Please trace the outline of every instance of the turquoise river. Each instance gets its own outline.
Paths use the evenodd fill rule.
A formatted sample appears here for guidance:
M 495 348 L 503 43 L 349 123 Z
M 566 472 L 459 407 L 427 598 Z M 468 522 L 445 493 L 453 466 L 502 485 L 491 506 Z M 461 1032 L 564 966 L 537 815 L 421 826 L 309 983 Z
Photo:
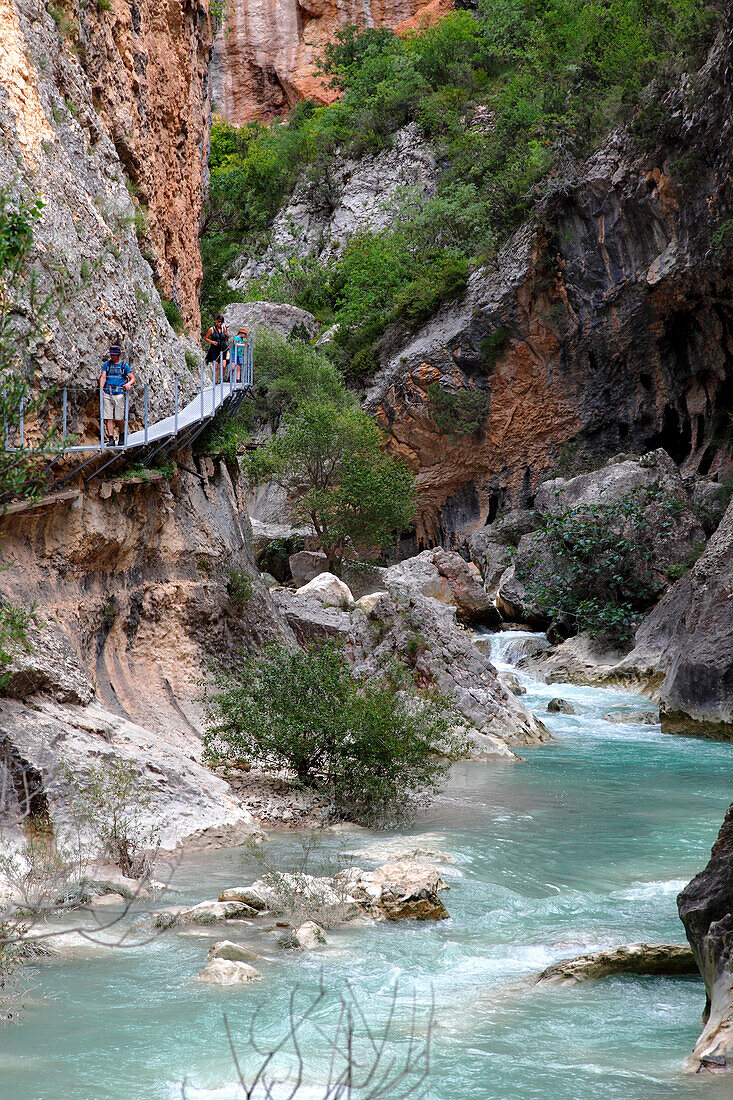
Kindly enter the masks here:
M 309 954 L 283 950 L 259 931 L 250 933 L 264 981 L 227 990 L 194 981 L 214 936 L 169 934 L 150 940 L 144 933 L 147 917 L 138 916 L 124 948 L 85 947 L 77 957 L 33 970 L 31 1000 L 21 1022 L 0 1032 L 0 1100 L 236 1100 L 244 1095 L 237 1084 L 223 1020 L 224 1014 L 245 1068 L 252 1062 L 247 1029 L 256 1010 L 261 1042 L 281 1032 L 293 986 L 304 1004 L 323 982 L 327 990 L 321 1031 L 310 1031 L 305 1042 L 305 1083 L 297 1100 L 320 1100 L 332 1008 L 327 1001 L 347 982 L 377 1032 L 397 988 L 396 1051 L 405 1046 L 409 1005 L 416 999 L 420 1030 L 434 998 L 431 1068 L 426 1094 L 432 1100 L 732 1100 L 733 1082 L 689 1076 L 682 1070 L 699 1030 L 704 991 L 699 979 L 621 978 L 566 987 L 534 985 L 538 972 L 557 959 L 632 940 L 684 942 L 674 900 L 681 886 L 704 865 L 733 790 L 733 745 L 663 735 L 658 725 L 609 723 L 603 715 L 651 707 L 643 698 L 607 690 L 536 682 L 520 671 L 528 704 L 556 734 L 556 744 L 527 751 L 525 763 L 459 765 L 443 795 L 424 809 L 408 834 L 450 853 L 454 862 L 440 867 L 451 889 L 444 897 L 452 919 L 438 923 L 403 923 L 331 930 L 327 947 Z M 263 873 L 249 850 L 239 849 L 187 856 L 175 871 L 173 901 L 210 899 L 223 888 L 249 881 Z M 355 831 L 326 832 L 314 858 L 331 864 L 340 851 L 360 848 L 396 836 Z M 268 859 L 286 868 L 302 849 L 296 834 L 275 835 L 267 845 Z M 575 715 L 546 715 L 547 701 L 557 695 L 573 703 Z M 505 644 L 518 634 L 496 635 L 493 656 L 501 666 Z

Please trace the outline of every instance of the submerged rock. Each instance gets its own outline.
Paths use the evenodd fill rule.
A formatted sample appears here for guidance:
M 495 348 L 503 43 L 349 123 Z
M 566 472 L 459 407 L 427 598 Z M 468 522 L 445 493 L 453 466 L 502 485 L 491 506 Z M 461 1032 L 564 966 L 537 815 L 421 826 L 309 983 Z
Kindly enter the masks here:
M 197 980 L 222 985 L 232 985 L 247 984 L 261 980 L 262 976 L 257 969 L 242 961 L 235 961 L 227 958 L 213 957 L 204 967 L 197 977 Z
M 708 864 L 681 892 L 677 900 L 679 914 L 705 985 L 706 1003 L 703 1015 L 704 1027 L 688 1063 L 695 1071 L 733 1071 L 733 805 L 730 805 L 712 851 Z
M 658 711 L 642 711 L 641 710 L 628 712 L 612 712 L 603 716 L 604 720 L 614 724 L 658 724 L 660 720 Z
M 685 945 L 651 944 L 639 942 L 606 950 L 589 953 L 555 963 L 543 971 L 537 979 L 538 983 L 569 984 L 623 974 L 650 975 L 683 975 L 697 973 L 697 966 L 690 948 Z

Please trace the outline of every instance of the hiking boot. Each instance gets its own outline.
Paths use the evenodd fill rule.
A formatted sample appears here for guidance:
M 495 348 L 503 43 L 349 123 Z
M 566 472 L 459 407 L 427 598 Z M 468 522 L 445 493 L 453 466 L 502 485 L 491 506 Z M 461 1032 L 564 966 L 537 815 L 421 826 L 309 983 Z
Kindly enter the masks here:
M 116 445 L 115 437 L 111 436 L 108 436 L 105 441 L 105 445 L 108 447 L 112 447 Z

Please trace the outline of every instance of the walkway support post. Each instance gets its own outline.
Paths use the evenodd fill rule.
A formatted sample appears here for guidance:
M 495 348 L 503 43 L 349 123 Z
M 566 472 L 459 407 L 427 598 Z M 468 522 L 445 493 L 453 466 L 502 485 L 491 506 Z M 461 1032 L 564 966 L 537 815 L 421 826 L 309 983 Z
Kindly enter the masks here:
M 129 408 L 129 391 L 125 391 L 124 427 L 123 448 L 127 448 L 128 434 Z
M 62 405 L 62 444 L 65 444 L 67 433 L 67 389 L 66 386 L 63 390 Z
M 21 397 L 20 402 L 19 408 L 20 422 L 19 426 L 20 432 L 20 447 L 22 448 L 24 445 L 24 397 Z
M 104 423 L 103 412 L 103 389 L 100 385 L 100 450 L 103 450 L 105 446 Z
M 144 389 L 144 440 L 146 446 L 148 443 L 148 384 L 145 384 Z
M 203 420 L 204 414 L 204 365 L 202 360 L 200 367 L 200 415 Z
M 174 398 L 175 402 L 174 425 L 174 434 L 177 435 L 178 431 L 178 415 L 179 411 L 178 406 L 178 380 L 177 375 L 174 380 Z
M 5 414 L 5 405 L 7 398 L 7 391 L 2 391 L 3 401 L 3 421 L 5 445 L 5 451 L 7 452 L 9 448 L 9 431 L 7 418 Z

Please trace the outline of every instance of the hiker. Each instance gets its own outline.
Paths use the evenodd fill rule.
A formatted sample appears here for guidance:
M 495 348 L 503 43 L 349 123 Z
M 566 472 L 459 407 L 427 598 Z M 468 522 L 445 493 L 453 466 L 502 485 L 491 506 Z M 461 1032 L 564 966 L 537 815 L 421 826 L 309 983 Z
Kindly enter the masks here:
M 223 315 L 218 315 L 213 326 L 205 333 L 205 339 L 210 346 L 206 355 L 206 362 L 216 364 L 221 356 L 222 368 L 220 381 L 223 381 L 223 372 L 224 362 L 228 357 L 228 347 L 229 341 L 228 328 L 224 323 Z M 214 385 L 217 381 L 217 374 L 215 365 L 214 370 Z
M 114 435 L 115 423 L 125 419 L 125 395 L 131 388 L 135 381 L 135 376 L 129 364 L 121 360 L 121 347 L 115 344 L 110 346 L 108 359 L 103 364 L 99 383 L 103 393 L 103 413 L 105 425 L 105 445 L 110 446 L 118 445 Z
M 244 361 L 244 350 L 248 335 L 248 330 L 246 326 L 241 326 L 233 340 L 232 345 L 232 362 L 231 367 L 232 371 L 236 366 L 236 382 L 241 384 L 241 374 Z

